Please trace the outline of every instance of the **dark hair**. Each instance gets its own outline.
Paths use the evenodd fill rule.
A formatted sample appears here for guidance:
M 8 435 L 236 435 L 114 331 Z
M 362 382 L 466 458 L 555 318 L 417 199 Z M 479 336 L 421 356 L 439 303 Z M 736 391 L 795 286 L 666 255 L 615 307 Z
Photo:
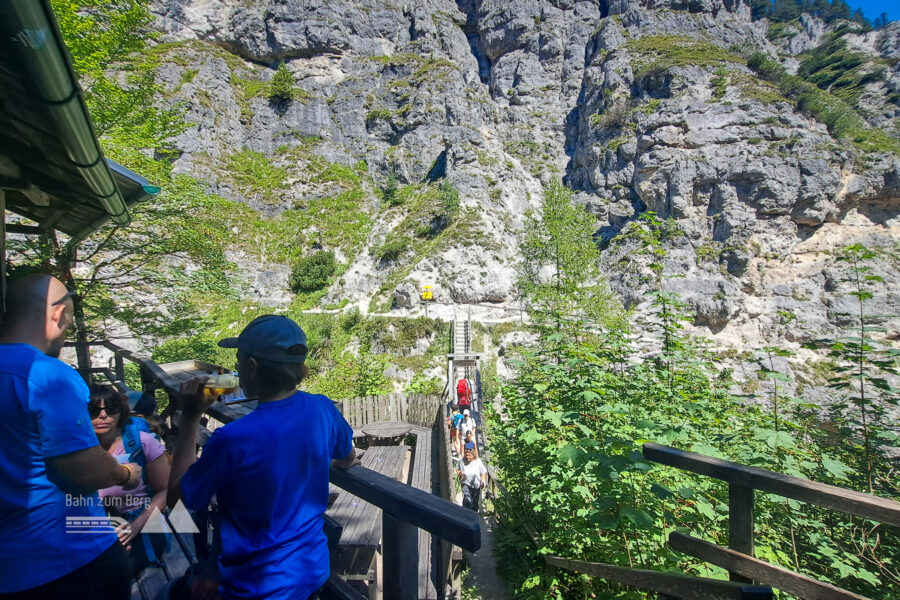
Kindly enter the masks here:
M 308 369 L 305 364 L 289 363 L 280 363 L 253 357 L 257 364 L 257 384 L 266 392 L 278 392 L 295 389 L 308 374 Z
M 131 415 L 130 408 L 126 396 L 118 391 L 111 385 L 99 384 L 92 384 L 90 388 L 90 399 L 93 401 L 103 401 L 104 406 L 109 406 L 113 404 L 118 403 L 120 407 L 119 418 L 117 422 L 117 429 L 122 431 Z

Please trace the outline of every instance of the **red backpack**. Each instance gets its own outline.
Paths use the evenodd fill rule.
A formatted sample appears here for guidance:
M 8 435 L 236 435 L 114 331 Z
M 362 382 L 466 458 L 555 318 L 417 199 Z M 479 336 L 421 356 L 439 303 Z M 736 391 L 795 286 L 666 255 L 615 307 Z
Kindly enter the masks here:
M 460 379 L 457 384 L 457 392 L 460 406 L 468 405 L 470 397 L 470 391 L 467 379 Z

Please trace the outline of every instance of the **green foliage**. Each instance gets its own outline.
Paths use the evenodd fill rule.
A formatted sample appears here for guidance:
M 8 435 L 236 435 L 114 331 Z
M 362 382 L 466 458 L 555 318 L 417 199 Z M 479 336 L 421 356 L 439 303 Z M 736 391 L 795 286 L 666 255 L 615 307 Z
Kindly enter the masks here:
M 132 60 L 154 35 L 149 28 L 153 20 L 147 0 L 53 0 L 51 4 L 79 80 L 96 131 L 104 148 L 112 142 L 136 149 L 154 149 L 161 146 L 167 138 L 183 132 L 187 127 L 182 118 L 182 107 L 159 108 L 154 102 L 162 88 L 156 82 L 156 71 L 153 65 Z
M 540 556 L 549 554 L 633 567 L 682 571 L 703 576 L 724 577 L 724 573 L 668 550 L 666 542 L 669 531 L 681 531 L 724 545 L 727 534 L 728 490 L 722 482 L 644 461 L 640 448 L 646 440 L 854 489 L 868 488 L 865 465 L 846 443 L 852 431 L 835 440 L 833 424 L 819 422 L 819 412 L 780 391 L 789 378 L 777 369 L 774 358 L 791 354 L 778 346 L 765 347 L 759 375 L 772 383 L 771 410 L 756 403 L 744 403 L 725 392 L 735 385 L 730 369 L 717 368 L 705 343 L 685 334 L 686 307 L 676 294 L 664 290 L 663 242 L 681 234 L 674 226 L 649 213 L 622 234 L 641 248 L 632 257 L 649 257 L 655 286 L 648 323 L 652 338 L 640 340 L 640 348 L 659 343 L 660 351 L 653 359 L 639 359 L 624 329 L 576 340 L 572 335 L 556 336 L 555 343 L 524 353 L 516 365 L 517 376 L 502 388 L 503 419 L 490 413 L 492 457 L 507 491 L 496 503 L 504 518 L 496 536 L 501 566 L 520 598 L 644 598 L 598 580 L 542 567 Z M 869 596 L 886 600 L 895 596 L 900 582 L 896 567 L 900 544 L 893 535 L 876 533 L 861 519 L 772 496 L 756 495 L 756 556 Z M 872 294 L 863 287 L 881 282 L 862 263 L 872 257 L 862 248 L 850 248 L 840 258 L 850 263 L 854 295 L 864 301 Z M 900 489 L 882 476 L 875 491 L 888 497 L 900 497 Z M 858 374 L 859 348 L 834 363 L 846 362 Z M 779 314 L 782 329 L 794 327 L 791 313 Z M 897 357 L 892 353 L 877 357 L 883 366 Z M 878 443 L 897 443 L 883 437 Z M 530 531 L 539 537 L 535 546 Z
M 269 99 L 275 101 L 288 102 L 294 99 L 294 79 L 293 75 L 283 61 L 278 66 L 268 88 L 268 95 Z
M 444 384 L 439 378 L 428 378 L 421 372 L 415 374 L 407 386 L 406 392 L 414 394 L 439 395 L 443 391 Z
M 404 238 L 389 238 L 385 243 L 378 248 L 375 252 L 376 257 L 382 260 L 393 261 L 397 260 L 409 247 L 409 240 Z
M 727 50 L 708 41 L 683 36 L 669 35 L 655 35 L 631 39 L 626 42 L 625 48 L 636 55 L 638 64 L 635 75 L 639 79 L 665 72 L 674 67 L 695 66 L 703 67 L 722 66 L 727 63 L 744 63 L 743 59 Z
M 728 71 L 723 67 L 718 67 L 710 81 L 713 89 L 713 99 L 717 101 L 721 100 L 726 95 L 728 80 Z
M 830 387 L 849 392 L 848 403 L 838 403 L 832 407 L 834 422 L 842 429 L 849 446 L 853 448 L 866 478 L 869 491 L 884 490 L 888 467 L 881 453 L 875 450 L 878 446 L 896 444 L 898 437 L 886 420 L 891 407 L 897 407 L 900 396 L 887 377 L 899 374 L 900 353 L 897 349 L 883 346 L 872 337 L 873 333 L 886 331 L 868 324 L 865 306 L 873 297 L 873 287 L 884 282 L 881 277 L 873 274 L 869 262 L 877 256 L 876 252 L 861 244 L 857 244 L 841 249 L 836 261 L 847 263 L 849 271 L 841 283 L 850 284 L 849 295 L 857 299 L 859 308 L 855 315 L 842 315 L 855 320 L 854 335 L 813 342 L 812 347 L 827 347 L 828 357 L 834 361 L 834 376 L 829 379 Z M 858 439 L 856 433 L 861 434 L 862 440 Z
M 804 55 L 797 72 L 799 76 L 832 94 L 851 105 L 855 106 L 866 85 L 875 81 L 883 80 L 885 75 L 885 66 L 877 64 L 863 54 L 849 50 L 845 38 L 832 34 L 818 46 Z
M 459 191 L 448 181 L 444 181 L 439 184 L 438 189 L 440 208 L 440 215 L 449 221 L 456 217 L 459 211 Z
M 826 125 L 831 135 L 837 138 L 847 138 L 863 151 L 900 153 L 900 142 L 881 130 L 868 127 L 861 117 L 845 102 L 797 76 L 788 74 L 781 65 L 760 52 L 749 56 L 747 65 L 762 78 L 775 84 L 783 95 L 796 102 L 798 108 Z
M 386 179 L 384 184 L 381 188 L 382 196 L 383 201 L 389 206 L 397 206 L 402 204 L 402 199 L 398 196 L 397 192 L 399 188 L 397 175 L 394 171 L 390 171 Z
M 282 194 L 286 188 L 287 169 L 273 165 L 271 160 L 263 154 L 248 149 L 244 149 L 226 158 L 225 164 L 227 177 L 231 179 L 240 192 L 247 196 L 259 196 L 266 204 L 275 204 L 283 202 Z
M 395 87 L 419 87 L 427 83 L 446 81 L 451 71 L 459 69 L 448 59 L 427 57 L 414 53 L 402 53 L 393 55 L 372 56 L 366 58 L 381 65 L 386 69 L 391 69 L 407 75 L 406 78 L 393 82 Z
M 768 19 L 775 24 L 790 23 L 798 19 L 801 13 L 806 13 L 824 20 L 828 24 L 841 20 L 851 20 L 860 26 L 859 31 L 866 31 L 871 28 L 871 24 L 860 9 L 852 10 L 845 0 L 792 0 L 750 0 L 751 14 L 754 20 L 764 18 Z M 769 39 L 778 39 L 770 34 Z
M 337 266 L 333 252 L 325 251 L 316 251 L 294 263 L 289 282 L 291 289 L 296 292 L 311 292 L 319 290 L 328 286 L 336 271 Z
M 449 181 L 443 181 L 437 185 L 429 184 L 409 185 L 391 192 L 390 196 L 392 205 L 405 207 L 407 214 L 391 232 L 383 244 L 374 251 L 375 256 L 382 260 L 395 261 L 401 257 L 410 249 L 416 250 L 417 256 L 421 256 L 422 240 L 434 241 L 456 221 L 459 213 L 459 192 Z
M 620 101 L 612 104 L 605 110 L 601 113 L 591 115 L 590 124 L 602 129 L 618 130 L 623 128 L 626 124 L 630 117 L 632 112 L 624 101 Z
M 523 241 L 520 246 L 523 260 L 517 283 L 519 293 L 529 305 L 533 322 L 538 331 L 545 334 L 553 332 L 579 337 L 586 324 L 593 326 L 610 326 L 619 323 L 623 311 L 601 278 L 598 267 L 600 252 L 593 240 L 595 220 L 588 212 L 572 204 L 572 192 L 559 183 L 555 183 L 546 189 L 540 213 L 527 212 Z

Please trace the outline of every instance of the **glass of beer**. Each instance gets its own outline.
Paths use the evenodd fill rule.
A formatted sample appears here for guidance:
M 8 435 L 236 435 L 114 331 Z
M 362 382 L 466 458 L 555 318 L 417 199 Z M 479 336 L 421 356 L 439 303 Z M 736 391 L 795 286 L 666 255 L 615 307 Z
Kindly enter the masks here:
M 205 385 L 205 393 L 211 396 L 219 397 L 229 395 L 235 392 L 239 386 L 239 381 L 238 377 L 232 374 L 217 374 L 209 377 Z

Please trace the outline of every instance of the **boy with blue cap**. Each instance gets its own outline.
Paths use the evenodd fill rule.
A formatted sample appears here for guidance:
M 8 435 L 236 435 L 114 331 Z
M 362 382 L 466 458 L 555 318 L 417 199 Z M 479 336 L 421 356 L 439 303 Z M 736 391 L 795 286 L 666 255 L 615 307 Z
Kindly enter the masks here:
M 202 392 L 205 379 L 195 379 L 181 385 L 182 421 L 173 461 L 167 501 L 171 509 L 181 498 L 189 509 L 204 509 L 215 494 L 221 514 L 222 551 L 218 563 L 223 585 L 219 589 L 224 598 L 313 599 L 330 575 L 327 541 L 323 529 L 323 515 L 327 506 L 330 464 L 346 469 L 358 463 L 352 443 L 352 429 L 328 397 L 297 391 L 297 386 L 308 372 L 304 363 L 308 350 L 306 336 L 298 324 L 285 316 L 267 315 L 253 320 L 237 337 L 219 341 L 221 347 L 236 348 L 241 387 L 248 397 L 258 399 L 258 408 L 246 416 L 216 430 L 205 445 L 200 459 L 195 462 L 197 433 L 200 417 L 213 400 Z

